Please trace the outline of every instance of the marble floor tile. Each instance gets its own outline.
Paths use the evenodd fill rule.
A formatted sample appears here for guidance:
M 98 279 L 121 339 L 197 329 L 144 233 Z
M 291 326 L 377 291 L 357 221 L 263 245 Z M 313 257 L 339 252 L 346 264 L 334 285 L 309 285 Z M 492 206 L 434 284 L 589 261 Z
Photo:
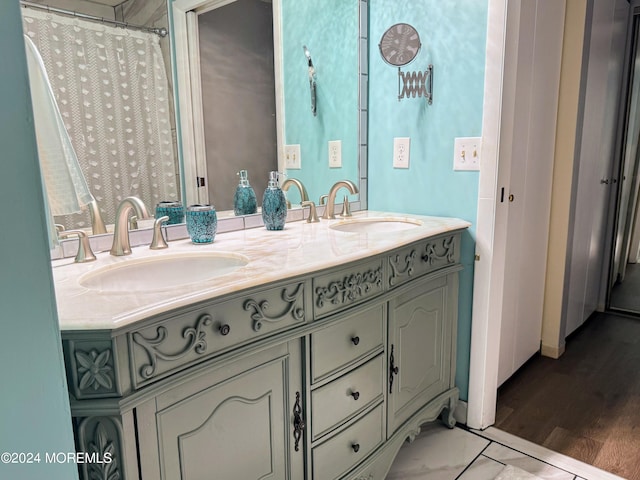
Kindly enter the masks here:
M 539 477 L 546 480 L 574 480 L 575 475 L 524 454 L 520 452 L 496 443 L 493 443 L 484 450 L 483 454 L 488 457 L 504 464 L 512 465 Z
M 615 475 L 574 459 L 550 450 L 493 427 L 489 427 L 484 431 L 473 431 L 483 437 L 511 448 L 519 451 L 569 472 L 571 472 L 577 476 L 579 480 L 624 480 L 623 478 Z
M 416 437 L 413 443 L 403 445 L 388 475 L 386 480 L 455 480 L 475 458 L 489 445 L 489 441 L 476 435 L 459 428 L 449 429 L 438 423 L 425 427 L 422 433 Z
M 493 480 L 500 472 L 504 468 L 503 464 L 482 455 L 480 455 L 458 478 L 458 480 Z

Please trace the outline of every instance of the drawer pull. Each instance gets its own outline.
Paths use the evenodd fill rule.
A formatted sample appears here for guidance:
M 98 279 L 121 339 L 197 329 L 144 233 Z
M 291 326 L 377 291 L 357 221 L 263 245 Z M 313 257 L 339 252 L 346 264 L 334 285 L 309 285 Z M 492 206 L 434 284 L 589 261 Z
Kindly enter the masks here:
M 302 409 L 300 403 L 300 392 L 296 392 L 296 399 L 293 410 L 294 419 L 293 423 L 294 427 L 294 447 L 295 451 L 299 451 L 299 444 L 303 431 L 305 427 L 305 424 L 302 418 Z
M 219 331 L 221 335 L 225 336 L 229 334 L 230 332 L 230 327 L 228 324 L 224 324 L 219 327 Z
M 360 395 L 360 393 L 356 391 L 354 393 L 353 390 L 350 394 L 353 398 L 353 399 L 357 401 L 359 399 Z
M 394 349 L 394 345 L 392 343 L 389 361 L 390 367 L 389 365 L 390 370 L 389 379 L 389 393 L 391 394 L 393 393 L 393 389 L 394 375 L 397 375 L 399 372 L 399 367 L 395 365 Z
M 352 443 L 352 448 L 355 453 L 357 453 L 360 449 L 360 445 L 357 443 L 353 444 Z
M 359 344 L 360 340 L 361 339 L 357 336 L 351 338 L 352 343 L 356 346 Z

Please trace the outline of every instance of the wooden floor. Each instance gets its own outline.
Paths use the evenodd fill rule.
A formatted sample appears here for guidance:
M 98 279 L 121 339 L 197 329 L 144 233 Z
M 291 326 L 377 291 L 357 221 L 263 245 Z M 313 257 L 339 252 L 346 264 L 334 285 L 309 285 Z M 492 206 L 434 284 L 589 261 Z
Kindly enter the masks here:
M 630 480 L 640 480 L 640 319 L 622 317 L 610 314 L 597 314 L 568 339 L 565 354 L 558 360 L 537 356 L 531 360 L 499 389 L 496 422 L 495 427 Z

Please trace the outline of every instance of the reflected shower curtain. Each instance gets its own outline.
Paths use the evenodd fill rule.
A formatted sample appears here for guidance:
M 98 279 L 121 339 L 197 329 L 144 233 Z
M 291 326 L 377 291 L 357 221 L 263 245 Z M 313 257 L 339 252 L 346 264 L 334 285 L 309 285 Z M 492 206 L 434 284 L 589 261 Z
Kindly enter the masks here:
M 114 27 L 46 12 L 23 9 L 24 31 L 37 47 L 45 65 L 66 128 L 70 136 L 84 175 L 106 223 L 113 223 L 118 203 L 130 194 L 141 198 L 151 211 L 157 202 L 165 200 L 179 200 L 176 167 L 170 119 L 167 76 L 157 35 Z M 73 215 L 55 219 L 69 228 L 85 228 L 89 226 L 89 216 Z

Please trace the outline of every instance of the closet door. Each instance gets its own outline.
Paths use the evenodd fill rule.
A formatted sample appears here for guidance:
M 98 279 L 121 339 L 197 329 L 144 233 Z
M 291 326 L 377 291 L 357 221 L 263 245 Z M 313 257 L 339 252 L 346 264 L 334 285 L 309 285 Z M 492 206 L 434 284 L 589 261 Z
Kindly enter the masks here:
M 501 146 L 501 155 L 509 156 L 511 165 L 498 197 L 498 208 L 508 208 L 507 233 L 498 373 L 499 386 L 540 349 L 551 200 L 551 194 L 561 61 L 561 48 L 564 29 L 565 3 L 554 0 L 523 0 L 510 5 L 510 15 L 517 15 L 519 19 L 519 36 L 517 44 L 516 89 L 510 118 L 503 120 L 503 124 L 511 120 L 511 144 Z
M 587 25 L 589 36 L 588 58 L 581 135 L 577 136 L 578 181 L 572 208 L 574 213 L 569 265 L 568 289 L 565 293 L 566 319 L 565 337 L 579 327 L 597 308 L 605 308 L 599 302 L 606 272 L 603 268 L 604 260 L 608 254 L 605 250 L 605 239 L 611 189 L 618 187 L 612 181 L 612 167 L 614 161 L 620 86 L 622 82 L 627 19 L 629 6 L 626 0 L 604 1 L 593 1 L 593 8 L 587 12 Z

